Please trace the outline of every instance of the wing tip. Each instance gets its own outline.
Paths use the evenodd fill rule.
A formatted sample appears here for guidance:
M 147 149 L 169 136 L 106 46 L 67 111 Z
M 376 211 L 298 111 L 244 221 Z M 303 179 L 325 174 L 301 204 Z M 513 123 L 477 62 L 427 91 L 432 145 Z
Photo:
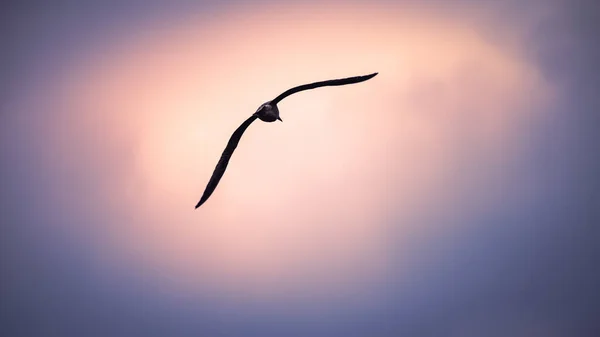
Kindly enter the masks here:
M 369 80 L 377 75 L 378 75 L 379 72 L 375 72 L 367 75 L 365 75 L 354 77 L 359 81 L 357 82 L 361 82 Z

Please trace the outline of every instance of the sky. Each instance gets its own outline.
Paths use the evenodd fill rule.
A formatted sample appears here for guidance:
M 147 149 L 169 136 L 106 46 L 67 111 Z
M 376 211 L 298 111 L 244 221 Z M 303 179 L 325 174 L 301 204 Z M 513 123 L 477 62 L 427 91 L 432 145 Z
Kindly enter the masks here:
M 596 38 L 600 13 L 594 1 L 333 1 L 71 1 L 2 3 L 0 14 L 0 336 L 597 336 L 600 330 L 597 320 L 600 246 L 600 197 L 599 80 L 595 75 L 600 53 Z M 253 123 L 244 135 L 219 186 L 203 207 L 193 210 L 231 133 L 262 104 L 292 86 L 322 80 L 374 73 L 380 74 L 365 83 L 300 92 L 279 103 L 283 123 Z

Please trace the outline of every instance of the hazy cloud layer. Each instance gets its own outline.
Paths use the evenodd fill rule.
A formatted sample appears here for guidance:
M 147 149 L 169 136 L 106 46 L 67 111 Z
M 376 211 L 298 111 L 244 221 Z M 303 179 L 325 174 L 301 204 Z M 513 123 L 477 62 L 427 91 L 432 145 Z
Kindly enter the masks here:
M 9 335 L 199 335 L 434 335 L 485 336 L 506 335 L 591 336 L 595 327 L 591 308 L 599 302 L 594 292 L 598 210 L 598 147 L 594 131 L 598 102 L 590 70 L 597 51 L 590 42 L 593 35 L 592 5 L 534 4 L 448 4 L 326 3 L 149 6 L 146 10 L 132 6 L 65 6 L 61 9 L 11 8 L 4 43 L 13 48 L 3 60 L 1 148 L 2 166 L 0 328 Z M 264 101 L 294 85 L 315 80 L 374 72 L 381 72 L 375 79 L 350 87 L 325 89 L 294 95 L 279 104 L 285 123 L 251 125 L 243 139 L 219 188 L 201 210 L 192 210 L 231 132 Z

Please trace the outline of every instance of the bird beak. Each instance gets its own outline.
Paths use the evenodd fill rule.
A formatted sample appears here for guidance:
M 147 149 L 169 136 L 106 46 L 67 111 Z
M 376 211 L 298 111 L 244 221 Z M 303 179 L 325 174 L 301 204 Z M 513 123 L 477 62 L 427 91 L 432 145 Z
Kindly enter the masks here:
M 283 122 L 281 118 L 279 117 L 277 117 L 277 120 L 281 121 L 282 122 Z

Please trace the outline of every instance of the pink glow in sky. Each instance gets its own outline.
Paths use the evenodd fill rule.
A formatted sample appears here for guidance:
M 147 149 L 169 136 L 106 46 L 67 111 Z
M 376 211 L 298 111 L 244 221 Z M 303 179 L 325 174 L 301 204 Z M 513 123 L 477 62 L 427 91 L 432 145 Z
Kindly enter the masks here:
M 66 200 L 65 212 L 77 209 L 85 217 L 106 219 L 102 227 L 84 225 L 66 230 L 97 237 L 97 254 L 118 256 L 169 275 L 173 287 L 185 292 L 238 292 L 246 296 L 281 296 L 291 289 L 297 294 L 337 294 L 360 289 L 382 277 L 391 267 L 390 252 L 400 246 L 450 230 L 443 217 L 451 213 L 475 212 L 488 206 L 490 184 L 502 184 L 520 153 L 516 142 L 543 117 L 537 111 L 552 98 L 552 92 L 533 65 L 522 56 L 518 42 L 509 38 L 493 42 L 479 34 L 475 22 L 414 7 L 387 7 L 383 5 L 349 5 L 343 11 L 325 5 L 271 6 L 269 12 L 258 6 L 231 7 L 213 18 L 191 14 L 186 21 L 147 23 L 147 30 L 120 37 L 98 48 L 88 60 L 74 66 L 67 81 L 56 89 L 56 98 L 42 103 L 64 111 L 53 123 L 48 161 L 57 168 L 83 175 L 91 192 L 88 199 Z M 380 75 L 362 84 L 303 92 L 285 99 L 279 106 L 284 123 L 254 123 L 246 132 L 222 181 L 211 198 L 199 210 L 193 210 L 230 135 L 258 106 L 290 87 L 313 81 L 366 74 L 377 71 Z M 458 173 L 466 168 L 476 173 L 467 181 Z

